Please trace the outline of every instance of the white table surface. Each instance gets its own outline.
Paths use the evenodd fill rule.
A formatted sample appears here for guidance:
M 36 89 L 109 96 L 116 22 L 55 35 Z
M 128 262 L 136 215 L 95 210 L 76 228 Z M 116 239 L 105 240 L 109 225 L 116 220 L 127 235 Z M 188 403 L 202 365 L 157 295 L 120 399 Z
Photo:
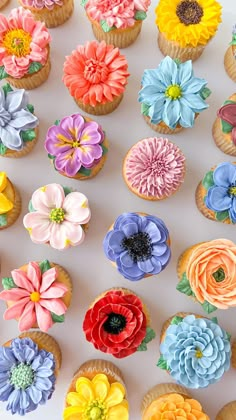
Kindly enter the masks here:
M 72 304 L 67 313 L 65 323 L 54 325 L 49 333 L 57 340 L 62 350 L 63 363 L 52 399 L 46 404 L 24 417 L 29 420 L 60 420 L 62 415 L 65 393 L 75 370 L 85 361 L 91 358 L 102 358 L 114 362 L 124 373 L 130 407 L 130 420 L 140 419 L 140 406 L 143 395 L 157 383 L 172 381 L 167 373 L 156 367 L 159 354 L 159 337 L 162 324 L 167 318 L 178 311 L 194 312 L 205 315 L 201 307 L 175 289 L 177 284 L 176 263 L 179 255 L 187 247 L 197 242 L 220 238 L 235 240 L 235 227 L 206 219 L 196 208 L 194 196 L 197 183 L 214 164 L 236 160 L 222 153 L 215 145 L 210 132 L 217 110 L 226 98 L 235 92 L 235 84 L 224 71 L 223 62 L 224 53 L 231 39 L 231 29 L 236 20 L 232 0 L 222 0 L 223 10 L 223 21 L 216 36 L 203 54 L 194 64 L 195 76 L 207 79 L 213 94 L 208 99 L 209 109 L 201 113 L 193 128 L 168 137 L 180 147 L 186 156 L 187 170 L 185 181 L 178 193 L 163 202 L 151 202 L 140 199 L 129 191 L 122 178 L 122 161 L 128 149 L 138 140 L 156 135 L 142 118 L 137 98 L 141 77 L 145 68 L 155 68 L 163 58 L 157 46 L 157 34 L 154 11 L 157 2 L 153 1 L 147 18 L 144 22 L 141 35 L 134 44 L 122 51 L 128 59 L 130 76 L 124 99 L 116 111 L 107 116 L 95 117 L 106 132 L 110 143 L 108 159 L 103 169 L 94 179 L 86 181 L 71 180 L 58 174 L 50 164 L 43 146 L 47 129 L 55 120 L 80 111 L 62 83 L 62 68 L 65 55 L 69 55 L 76 46 L 94 38 L 83 8 L 76 0 L 74 15 L 62 26 L 50 30 L 52 37 L 51 53 L 52 67 L 48 80 L 40 87 L 30 92 L 30 102 L 34 104 L 36 113 L 40 120 L 40 133 L 37 145 L 28 156 L 18 159 L 1 158 L 0 170 L 6 171 L 9 177 L 18 188 L 22 197 L 22 213 L 14 226 L 0 232 L 1 277 L 9 276 L 11 270 L 31 261 L 40 261 L 46 258 L 63 266 L 70 272 L 74 289 Z M 153 327 L 156 332 L 156 339 L 149 344 L 147 352 L 138 352 L 124 359 L 117 359 L 96 350 L 85 340 L 82 330 L 83 317 L 91 301 L 104 290 L 117 286 L 128 287 L 141 296 L 150 309 Z M 109 226 L 120 213 L 129 211 L 138 211 L 156 215 L 163 219 L 170 232 L 172 244 L 172 259 L 167 268 L 159 275 L 136 282 L 127 281 L 114 269 L 103 253 L 102 241 Z M 61 252 L 42 245 L 33 244 L 22 223 L 32 192 L 39 187 L 52 182 L 70 186 L 86 194 L 91 205 L 92 215 L 90 226 L 85 242 L 80 246 Z M 231 369 L 218 383 L 205 389 L 190 392 L 199 400 L 212 420 L 223 405 L 236 398 L 235 387 L 236 372 Z M 236 308 L 225 311 L 217 311 L 218 322 L 235 337 L 236 333 L 235 319 Z M 0 320 L 0 340 L 2 343 L 18 335 L 17 322 Z M 4 410 L 4 404 L 0 403 L 0 420 L 21 419 L 18 415 L 13 416 Z M 2 12 L 6 15 L 17 3 L 12 0 Z M 5 309 L 5 303 L 0 301 L 0 319 Z

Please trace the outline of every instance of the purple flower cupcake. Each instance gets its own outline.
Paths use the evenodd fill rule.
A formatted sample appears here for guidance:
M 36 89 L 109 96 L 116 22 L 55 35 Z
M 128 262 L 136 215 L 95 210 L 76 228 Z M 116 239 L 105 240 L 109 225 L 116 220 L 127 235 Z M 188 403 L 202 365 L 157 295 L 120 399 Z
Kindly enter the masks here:
M 100 125 L 96 122 L 84 117 L 78 113 L 56 121 L 54 125 L 49 128 L 47 134 L 45 144 L 45 148 L 48 153 L 48 156 L 53 163 L 55 168 L 60 174 L 70 178 L 73 178 L 82 180 L 94 177 L 102 168 L 106 160 L 108 148 L 108 141 L 105 136 L 105 133 Z

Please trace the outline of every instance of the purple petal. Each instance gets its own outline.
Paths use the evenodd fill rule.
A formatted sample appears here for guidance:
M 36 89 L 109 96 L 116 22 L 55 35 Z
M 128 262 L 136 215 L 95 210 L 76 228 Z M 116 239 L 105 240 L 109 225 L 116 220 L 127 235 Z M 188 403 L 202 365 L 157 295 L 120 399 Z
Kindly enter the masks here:
M 29 395 L 34 404 L 38 405 L 42 398 L 42 392 L 33 385 L 32 384 L 30 388 L 29 386 L 28 393 Z
M 137 264 L 140 270 L 141 270 L 145 273 L 149 273 L 153 271 L 153 265 L 151 261 L 151 259 L 149 259 L 142 261 L 138 261 Z
M 81 133 L 80 142 L 81 145 L 95 145 L 101 142 L 101 133 L 99 129 L 99 125 L 95 122 L 93 121 L 94 122 L 89 122 L 85 123 L 83 129 Z
M 122 242 L 125 237 L 124 233 L 119 231 L 113 231 L 113 232 L 110 236 L 108 244 L 110 248 L 111 248 L 113 252 L 118 253 L 120 254 L 123 249 L 121 245 Z
M 218 165 L 213 174 L 214 183 L 218 186 L 224 187 L 227 188 L 231 186 L 231 184 L 234 184 L 236 180 L 236 166 L 228 162 L 225 162 Z
M 157 225 L 153 222 L 149 221 L 149 222 L 145 229 L 145 232 L 148 233 L 149 236 L 153 244 L 157 243 L 161 238 L 161 234 L 159 229 Z
M 68 158 L 67 158 L 65 163 L 64 170 L 67 176 L 74 177 L 81 167 L 81 163 L 79 159 L 78 158 L 77 149 L 75 149 L 73 154 Z
M 219 187 L 217 186 L 215 187 L 211 187 L 208 191 L 207 199 L 208 199 L 206 204 L 209 204 L 210 208 L 214 210 L 215 211 L 222 211 L 227 210 L 231 207 L 232 203 L 232 199 L 227 193 L 227 189 L 223 187 Z
M 120 261 L 123 266 L 128 267 L 132 267 L 134 265 L 134 261 L 132 259 L 129 255 L 127 251 L 123 252 L 120 256 Z
M 122 226 L 122 230 L 125 236 L 128 237 L 132 236 L 138 233 L 138 227 L 136 223 L 127 223 Z

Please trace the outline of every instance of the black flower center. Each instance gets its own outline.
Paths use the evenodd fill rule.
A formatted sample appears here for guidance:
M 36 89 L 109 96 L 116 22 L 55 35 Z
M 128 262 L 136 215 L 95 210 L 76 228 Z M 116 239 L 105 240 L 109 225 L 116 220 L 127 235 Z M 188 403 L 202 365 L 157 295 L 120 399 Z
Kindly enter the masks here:
M 124 238 L 121 245 L 122 245 L 123 249 L 127 251 L 129 255 L 134 262 L 140 261 L 144 261 L 150 258 L 152 254 L 152 242 L 150 236 L 145 232 L 140 232 L 138 233 L 133 235 L 127 238 Z
M 219 269 L 212 274 L 214 278 L 216 281 L 217 282 L 222 282 L 225 278 L 225 273 L 222 267 L 219 268 Z
M 197 24 L 200 22 L 203 15 L 203 10 L 202 8 L 197 1 L 193 0 L 185 0 L 180 2 L 177 6 L 176 13 L 181 23 L 186 24 L 184 25 Z
M 123 315 L 114 313 L 113 312 L 109 314 L 107 319 L 103 325 L 104 330 L 108 333 L 117 335 L 121 333 L 125 327 L 127 322 L 126 319 Z

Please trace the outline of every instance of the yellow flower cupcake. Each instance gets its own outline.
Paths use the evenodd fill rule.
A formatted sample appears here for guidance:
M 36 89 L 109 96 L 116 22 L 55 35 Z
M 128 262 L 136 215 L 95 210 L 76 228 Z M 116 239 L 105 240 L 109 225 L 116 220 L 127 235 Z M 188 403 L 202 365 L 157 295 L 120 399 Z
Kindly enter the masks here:
M 168 55 L 173 58 L 179 58 L 182 62 L 190 59 L 195 60 L 201 55 L 206 45 L 215 34 L 217 30 L 218 26 L 221 21 L 221 6 L 216 0 L 160 0 L 156 10 L 156 23 L 159 30 L 158 39 L 158 45 L 164 56 Z
M 19 194 L 13 185 L 7 177 L 6 172 L 0 172 L 0 230 L 8 227 L 14 223 L 18 217 L 20 213 L 21 209 L 21 200 Z

